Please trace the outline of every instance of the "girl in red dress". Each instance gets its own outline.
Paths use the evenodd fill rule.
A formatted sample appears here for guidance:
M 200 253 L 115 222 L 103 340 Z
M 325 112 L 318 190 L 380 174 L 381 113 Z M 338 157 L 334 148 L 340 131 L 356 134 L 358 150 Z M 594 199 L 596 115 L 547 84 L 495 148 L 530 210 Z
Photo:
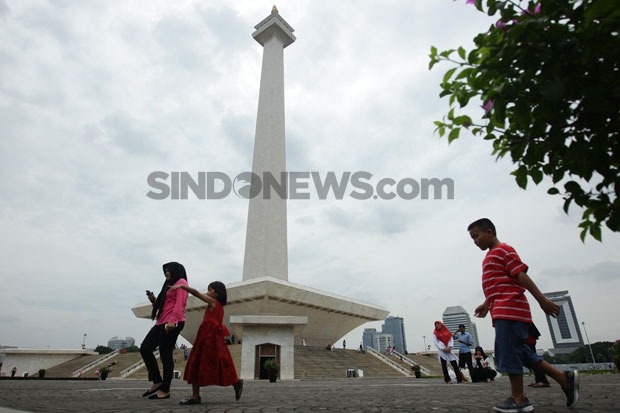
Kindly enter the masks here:
M 240 399 L 243 385 L 243 381 L 238 379 L 233 361 L 224 338 L 229 333 L 222 323 L 224 312 L 223 306 L 227 304 L 227 293 L 225 285 L 221 282 L 216 281 L 209 284 L 206 295 L 187 285 L 179 284 L 169 288 L 172 290 L 181 288 L 198 298 L 207 303 L 204 318 L 198 330 L 184 373 L 184 378 L 192 387 L 192 396 L 180 402 L 181 405 L 192 405 L 201 403 L 200 390 L 201 386 L 217 385 L 222 386 L 234 386 L 236 400 Z

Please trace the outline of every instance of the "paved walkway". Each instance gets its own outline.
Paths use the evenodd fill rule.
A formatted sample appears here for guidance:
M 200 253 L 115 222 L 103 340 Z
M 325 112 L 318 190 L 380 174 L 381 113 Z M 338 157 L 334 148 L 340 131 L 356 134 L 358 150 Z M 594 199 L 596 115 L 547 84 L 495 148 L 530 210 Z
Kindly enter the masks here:
M 340 412 L 491 412 L 493 405 L 508 396 L 508 379 L 503 377 L 491 383 L 447 385 L 438 379 L 352 379 L 309 381 L 294 381 L 271 383 L 264 381 L 250 381 L 245 383 L 243 395 L 239 402 L 235 401 L 233 388 L 209 387 L 202 389 L 203 404 L 198 406 L 180 406 L 177 402 L 191 393 L 191 387 L 179 380 L 174 380 L 171 399 L 158 401 L 143 399 L 140 395 L 150 384 L 142 380 L 73 381 L 35 380 L 0 380 L 0 413 L 20 411 L 33 412 L 134 412 L 138 413 L 189 412 L 315 412 L 319 411 Z M 570 410 L 565 407 L 565 398 L 558 385 L 554 383 L 550 388 L 528 389 L 526 393 L 538 412 L 620 412 L 620 374 L 608 375 L 581 375 L 581 391 L 578 405 Z M 531 377 L 526 377 L 526 383 L 530 381 Z

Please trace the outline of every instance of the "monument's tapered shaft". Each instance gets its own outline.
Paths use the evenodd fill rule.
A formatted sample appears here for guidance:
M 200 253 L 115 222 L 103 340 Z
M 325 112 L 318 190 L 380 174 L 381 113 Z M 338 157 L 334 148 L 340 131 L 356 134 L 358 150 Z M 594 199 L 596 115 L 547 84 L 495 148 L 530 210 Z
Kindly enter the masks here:
M 287 225 L 287 201 L 283 193 L 278 194 L 275 190 L 265 191 L 269 177 L 273 177 L 285 188 L 286 182 L 281 182 L 283 174 L 286 170 L 285 133 L 284 76 L 283 49 L 295 41 L 294 30 L 279 14 L 274 5 L 272 13 L 255 27 L 256 31 L 251 36 L 264 47 L 260 84 L 252 171 L 260 180 L 253 180 L 250 192 L 254 195 L 249 202 L 243 274 L 243 281 L 266 276 L 288 281 Z M 260 190 L 255 185 L 263 186 Z

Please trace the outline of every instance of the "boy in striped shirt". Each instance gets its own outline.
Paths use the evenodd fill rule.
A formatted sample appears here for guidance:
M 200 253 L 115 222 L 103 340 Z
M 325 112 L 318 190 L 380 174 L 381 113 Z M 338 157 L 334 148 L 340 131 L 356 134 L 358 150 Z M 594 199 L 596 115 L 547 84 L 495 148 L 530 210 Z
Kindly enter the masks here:
M 545 313 L 555 317 L 560 313 L 560 307 L 552 301 L 545 297 L 527 273 L 529 267 L 522 262 L 514 248 L 498 240 L 494 224 L 487 218 L 482 218 L 469 225 L 467 229 L 475 244 L 482 250 L 488 250 L 483 262 L 482 287 L 486 298 L 483 304 L 477 307 L 474 313 L 475 317 L 485 317 L 489 311 L 496 331 L 495 346 L 496 363 L 499 371 L 508 373 L 511 387 L 511 396 L 502 403 L 494 407 L 495 411 L 507 413 L 528 412 L 534 409 L 523 393 L 523 366 L 546 374 L 558 382 L 562 388 L 567 398 L 567 407 L 573 407 L 578 401 L 578 378 L 577 371 L 560 371 L 538 356 L 525 342 L 528 336 L 529 326 L 532 321 L 529 304 L 525 294 L 526 290 L 530 292 Z

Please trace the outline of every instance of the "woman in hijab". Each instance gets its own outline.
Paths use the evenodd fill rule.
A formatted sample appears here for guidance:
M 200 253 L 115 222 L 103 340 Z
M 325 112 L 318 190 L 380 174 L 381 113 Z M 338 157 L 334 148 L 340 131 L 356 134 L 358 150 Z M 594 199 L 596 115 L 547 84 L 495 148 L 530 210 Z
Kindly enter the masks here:
M 491 359 L 485 353 L 481 346 L 475 347 L 474 363 L 474 367 L 471 372 L 472 382 L 486 382 L 489 380 L 493 381 L 497 373 L 491 366 Z
M 142 343 L 140 349 L 141 354 L 148 371 L 148 378 L 152 383 L 150 389 L 143 393 L 143 397 L 149 396 L 149 399 L 170 399 L 170 386 L 173 376 L 174 364 L 173 353 L 177 339 L 185 324 L 185 310 L 188 294 L 186 290 L 178 289 L 170 292 L 169 287 L 179 284 L 188 285 L 185 268 L 180 263 L 172 262 L 163 265 L 165 280 L 157 297 L 147 289 L 146 294 L 152 305 L 152 319 L 156 320 L 155 324 L 147 334 Z M 158 346 L 163 368 L 163 379 L 160 372 L 156 358 L 153 353 Z
M 444 381 L 449 384 L 451 380 L 447 367 L 447 363 L 450 362 L 458 383 L 462 383 L 462 376 L 457 363 L 457 357 L 452 353 L 453 343 L 453 336 L 441 321 L 435 321 L 435 328 L 433 332 L 434 343 L 438 350 L 438 357 L 441 364 L 442 370 L 444 377 Z

